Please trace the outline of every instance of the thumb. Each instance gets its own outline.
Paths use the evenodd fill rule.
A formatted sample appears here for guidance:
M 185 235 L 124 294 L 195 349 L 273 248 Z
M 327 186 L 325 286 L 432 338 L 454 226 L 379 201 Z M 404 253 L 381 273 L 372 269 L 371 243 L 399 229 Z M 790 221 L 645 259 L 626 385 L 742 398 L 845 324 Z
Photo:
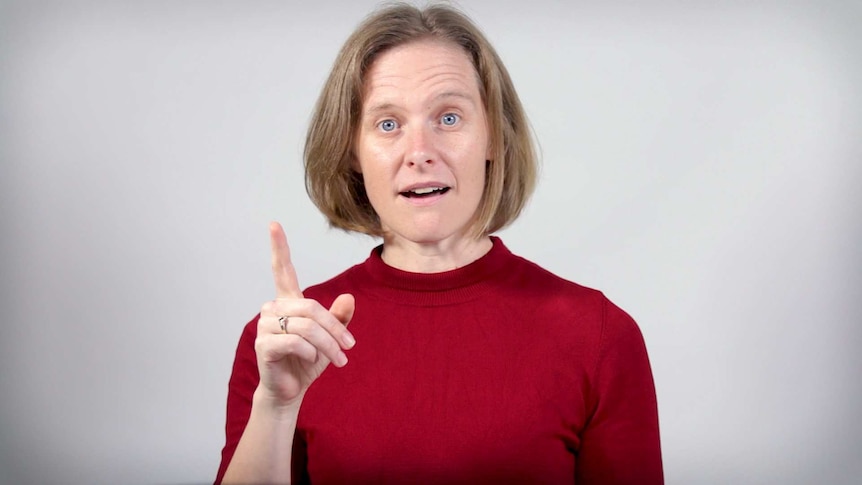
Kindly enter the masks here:
M 355 298 L 350 294 L 340 294 L 333 302 L 329 310 L 338 320 L 346 326 L 348 325 L 353 316 L 355 308 Z

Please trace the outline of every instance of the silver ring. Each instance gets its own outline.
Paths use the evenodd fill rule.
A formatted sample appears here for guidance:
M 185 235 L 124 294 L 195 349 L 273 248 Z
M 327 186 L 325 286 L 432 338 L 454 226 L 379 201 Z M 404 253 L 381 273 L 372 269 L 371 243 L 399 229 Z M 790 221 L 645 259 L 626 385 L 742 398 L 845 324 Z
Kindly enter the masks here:
M 289 319 L 289 317 L 287 316 L 280 316 L 278 320 L 281 329 L 284 334 L 288 333 L 287 331 L 287 327 Z

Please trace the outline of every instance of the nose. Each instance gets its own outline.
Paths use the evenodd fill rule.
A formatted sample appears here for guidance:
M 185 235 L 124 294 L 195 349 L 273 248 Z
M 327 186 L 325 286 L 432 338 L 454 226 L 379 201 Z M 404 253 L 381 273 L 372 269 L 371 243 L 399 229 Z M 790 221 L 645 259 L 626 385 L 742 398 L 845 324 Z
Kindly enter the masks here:
M 406 138 L 407 144 L 405 156 L 405 161 L 408 166 L 417 168 L 434 163 L 437 155 L 435 147 L 434 134 L 432 129 L 424 124 L 420 124 L 413 129 L 409 131 Z

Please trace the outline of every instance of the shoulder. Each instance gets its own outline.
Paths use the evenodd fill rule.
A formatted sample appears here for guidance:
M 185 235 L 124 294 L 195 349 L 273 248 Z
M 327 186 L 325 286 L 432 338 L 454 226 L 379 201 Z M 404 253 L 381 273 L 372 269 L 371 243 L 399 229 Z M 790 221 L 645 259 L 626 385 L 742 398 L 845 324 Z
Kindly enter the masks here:
M 550 309 L 559 316 L 561 322 L 575 323 L 591 334 L 600 342 L 622 338 L 641 338 L 641 333 L 634 319 L 624 310 L 612 301 L 601 291 L 564 278 L 521 256 L 512 255 L 513 260 L 512 282 L 519 292 L 535 305 Z
M 325 281 L 306 288 L 303 292 L 303 296 L 317 301 L 327 308 L 337 296 L 344 293 L 353 293 L 356 289 L 357 283 L 366 279 L 362 274 L 364 271 L 362 262 Z
M 523 257 L 513 254 L 510 275 L 512 279 L 510 280 L 517 288 L 530 297 L 540 298 L 549 304 L 556 304 L 582 311 L 589 310 L 596 312 L 601 312 L 608 301 L 603 292 L 562 277 L 539 265 Z

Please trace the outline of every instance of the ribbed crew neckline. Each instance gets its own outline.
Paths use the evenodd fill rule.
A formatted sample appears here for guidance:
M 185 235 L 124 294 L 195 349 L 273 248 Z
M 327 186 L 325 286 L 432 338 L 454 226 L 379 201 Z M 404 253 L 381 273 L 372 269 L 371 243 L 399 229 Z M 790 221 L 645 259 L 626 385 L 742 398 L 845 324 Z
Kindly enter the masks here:
M 369 257 L 362 266 L 374 284 L 366 288 L 379 297 L 408 304 L 437 306 L 457 303 L 474 299 L 486 291 L 507 265 L 512 263 L 512 254 L 498 237 L 491 236 L 492 247 L 486 254 L 469 264 L 459 268 L 438 273 L 417 273 L 401 270 L 388 265 L 382 260 L 382 245 L 373 249 Z

